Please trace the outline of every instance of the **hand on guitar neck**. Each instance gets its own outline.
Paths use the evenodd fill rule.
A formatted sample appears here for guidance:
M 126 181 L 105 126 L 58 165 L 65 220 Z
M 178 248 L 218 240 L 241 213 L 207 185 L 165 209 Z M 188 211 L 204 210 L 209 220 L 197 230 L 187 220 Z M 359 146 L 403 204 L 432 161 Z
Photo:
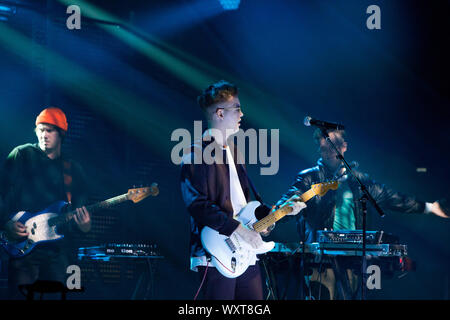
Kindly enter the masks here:
M 91 220 L 89 211 L 87 210 L 85 206 L 81 207 L 83 208 L 77 208 L 76 210 L 76 214 L 74 215 L 74 219 L 80 230 L 85 233 L 90 231 L 91 227 Z
M 241 224 L 240 224 L 235 231 L 245 242 L 251 245 L 253 249 L 259 248 L 263 243 L 263 239 L 262 241 L 261 235 L 266 236 L 273 230 L 274 225 L 271 226 L 260 232 L 255 231 L 248 228 Z M 280 208 L 289 207 L 293 210 L 286 215 L 292 216 L 298 214 L 302 209 L 306 208 L 306 203 L 302 202 L 300 197 L 296 195 L 293 196 Z M 275 208 L 273 205 L 271 213 L 277 210 Z
M 286 215 L 291 216 L 297 215 L 301 210 L 302 210 L 307 207 L 305 203 L 301 201 L 301 198 L 297 195 L 295 195 L 292 197 L 285 203 L 280 207 L 278 209 L 275 205 L 270 209 L 272 209 L 270 213 L 272 213 L 276 211 L 281 208 L 287 207 L 291 207 L 292 211 Z M 275 223 L 261 232 L 261 236 L 267 237 L 275 227 Z
M 271 214 L 280 209 L 290 207 L 291 211 L 285 215 L 291 216 L 296 216 L 299 212 L 305 208 L 306 208 L 306 205 L 301 199 L 298 195 L 294 195 L 280 207 L 272 206 L 270 213 Z M 262 236 L 267 237 L 275 227 L 275 224 L 273 224 L 267 228 L 260 233 Z
M 294 195 L 279 208 L 277 208 L 273 207 L 272 212 L 276 211 L 276 210 L 281 208 L 288 207 L 292 208 L 292 211 L 286 215 L 291 216 L 297 215 L 301 210 L 302 210 L 307 207 L 305 203 L 301 201 L 301 200 L 300 196 L 296 195 Z

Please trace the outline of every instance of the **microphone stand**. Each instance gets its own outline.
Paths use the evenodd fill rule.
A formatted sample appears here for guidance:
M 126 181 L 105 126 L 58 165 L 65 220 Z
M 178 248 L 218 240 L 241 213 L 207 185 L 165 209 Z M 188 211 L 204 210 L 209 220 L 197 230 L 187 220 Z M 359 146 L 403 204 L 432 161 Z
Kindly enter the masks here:
M 322 135 L 336 153 L 338 159 L 343 163 L 346 168 L 347 172 L 349 172 L 357 182 L 361 191 L 363 194 L 359 200 L 361 204 L 363 213 L 362 230 L 363 228 L 362 241 L 362 254 L 361 277 L 361 300 L 365 300 L 365 293 L 366 255 L 366 225 L 367 207 L 366 203 L 368 199 L 382 218 L 386 215 L 378 205 L 373 197 L 371 196 L 366 187 L 361 181 L 355 174 L 350 166 L 330 138 L 327 131 L 327 128 L 320 126 L 320 128 Z

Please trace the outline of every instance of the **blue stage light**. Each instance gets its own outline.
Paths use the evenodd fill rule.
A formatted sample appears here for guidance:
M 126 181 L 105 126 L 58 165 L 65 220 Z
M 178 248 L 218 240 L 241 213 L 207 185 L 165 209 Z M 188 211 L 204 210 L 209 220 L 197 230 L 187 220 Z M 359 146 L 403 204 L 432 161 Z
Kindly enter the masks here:
M 10 16 L 16 14 L 16 7 L 9 7 L 4 5 L 0 5 L 0 22 L 4 21 L 8 21 Z
M 14 7 L 10 7 L 2 5 L 0 5 L 0 14 L 7 15 L 11 15 L 16 13 L 16 8 Z
M 240 0 L 219 0 L 219 1 L 224 9 L 225 10 L 237 10 L 239 6 L 240 2 Z

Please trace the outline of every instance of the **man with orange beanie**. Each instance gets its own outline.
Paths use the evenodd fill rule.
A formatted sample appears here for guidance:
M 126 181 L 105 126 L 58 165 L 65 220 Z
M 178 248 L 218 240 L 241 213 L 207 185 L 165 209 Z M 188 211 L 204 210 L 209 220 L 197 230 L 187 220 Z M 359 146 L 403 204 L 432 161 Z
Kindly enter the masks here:
M 71 223 L 62 229 L 58 229 L 58 233 L 62 233 L 66 236 L 61 240 L 41 243 L 28 254 L 19 258 L 10 258 L 8 270 L 9 295 L 11 299 L 20 298 L 18 286 L 33 283 L 37 280 L 46 280 L 61 281 L 65 286 L 67 275 L 66 270 L 69 265 L 68 235 L 78 232 L 88 232 L 91 227 L 90 214 L 83 205 L 87 199 L 85 176 L 80 166 L 74 162 L 64 158 L 61 154 L 61 147 L 68 128 L 68 124 L 66 116 L 62 110 L 54 107 L 44 109 L 37 117 L 35 131 L 39 143 L 32 144 L 28 143 L 14 148 L 8 156 L 4 165 L 0 183 L 0 191 L 2 198 L 2 204 L 0 210 L 0 227 L 4 229 L 10 239 L 17 239 L 28 236 L 30 231 L 21 222 L 9 220 L 10 215 L 20 211 L 37 212 L 60 200 L 67 201 L 72 208 L 76 208 L 77 213 Z

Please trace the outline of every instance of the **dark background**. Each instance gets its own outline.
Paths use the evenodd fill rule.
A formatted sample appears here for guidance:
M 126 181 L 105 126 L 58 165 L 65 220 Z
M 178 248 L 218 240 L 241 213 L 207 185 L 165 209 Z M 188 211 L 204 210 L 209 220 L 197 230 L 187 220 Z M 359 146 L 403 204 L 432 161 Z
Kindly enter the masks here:
M 0 5 L 16 7 L 15 15 L 0 17 L 0 157 L 5 158 L 16 145 L 37 141 L 33 131 L 35 118 L 45 106 L 58 106 L 66 112 L 70 127 L 63 151 L 82 164 L 88 176 L 93 202 L 124 193 L 134 185 L 159 183 L 160 194 L 135 205 L 124 205 L 94 218 L 94 233 L 80 241 L 80 245 L 90 246 L 105 242 L 154 243 L 166 258 L 158 263 L 155 291 L 156 299 L 192 299 L 197 290 L 197 275 L 189 271 L 188 243 L 190 223 L 180 194 L 179 167 L 171 162 L 170 151 L 178 143 L 170 139 L 173 130 L 184 127 L 193 133 L 193 121 L 202 119 L 195 97 L 212 82 L 223 78 L 239 85 L 244 118 L 242 128 L 280 129 L 280 169 L 275 176 L 261 176 L 258 165 L 250 165 L 249 170 L 255 184 L 267 203 L 274 203 L 289 187 L 298 171 L 314 165 L 317 157 L 311 129 L 301 125 L 305 115 L 345 124 L 349 145 L 347 160 L 358 160 L 361 169 L 392 188 L 431 202 L 448 196 L 450 136 L 448 132 L 449 111 L 449 30 L 448 23 L 449 1 L 324 1 L 242 0 L 238 10 L 224 11 L 217 0 L 174 1 L 0 1 Z M 410 257 L 417 262 L 418 270 L 403 277 L 383 280 L 381 290 L 370 294 L 374 299 L 448 299 L 450 270 L 449 221 L 432 216 L 388 212 L 383 220 L 374 212 L 370 212 L 370 229 L 395 233 L 408 248 Z M 281 242 L 298 242 L 294 223 L 280 223 L 269 239 Z M 79 4 L 82 13 L 81 30 L 66 29 L 68 4 Z M 373 3 L 381 7 L 381 30 L 367 30 L 367 7 Z M 111 290 L 93 298 L 123 298 L 124 290 L 113 286 Z M 418 172 L 416 168 L 426 168 L 426 172 Z

